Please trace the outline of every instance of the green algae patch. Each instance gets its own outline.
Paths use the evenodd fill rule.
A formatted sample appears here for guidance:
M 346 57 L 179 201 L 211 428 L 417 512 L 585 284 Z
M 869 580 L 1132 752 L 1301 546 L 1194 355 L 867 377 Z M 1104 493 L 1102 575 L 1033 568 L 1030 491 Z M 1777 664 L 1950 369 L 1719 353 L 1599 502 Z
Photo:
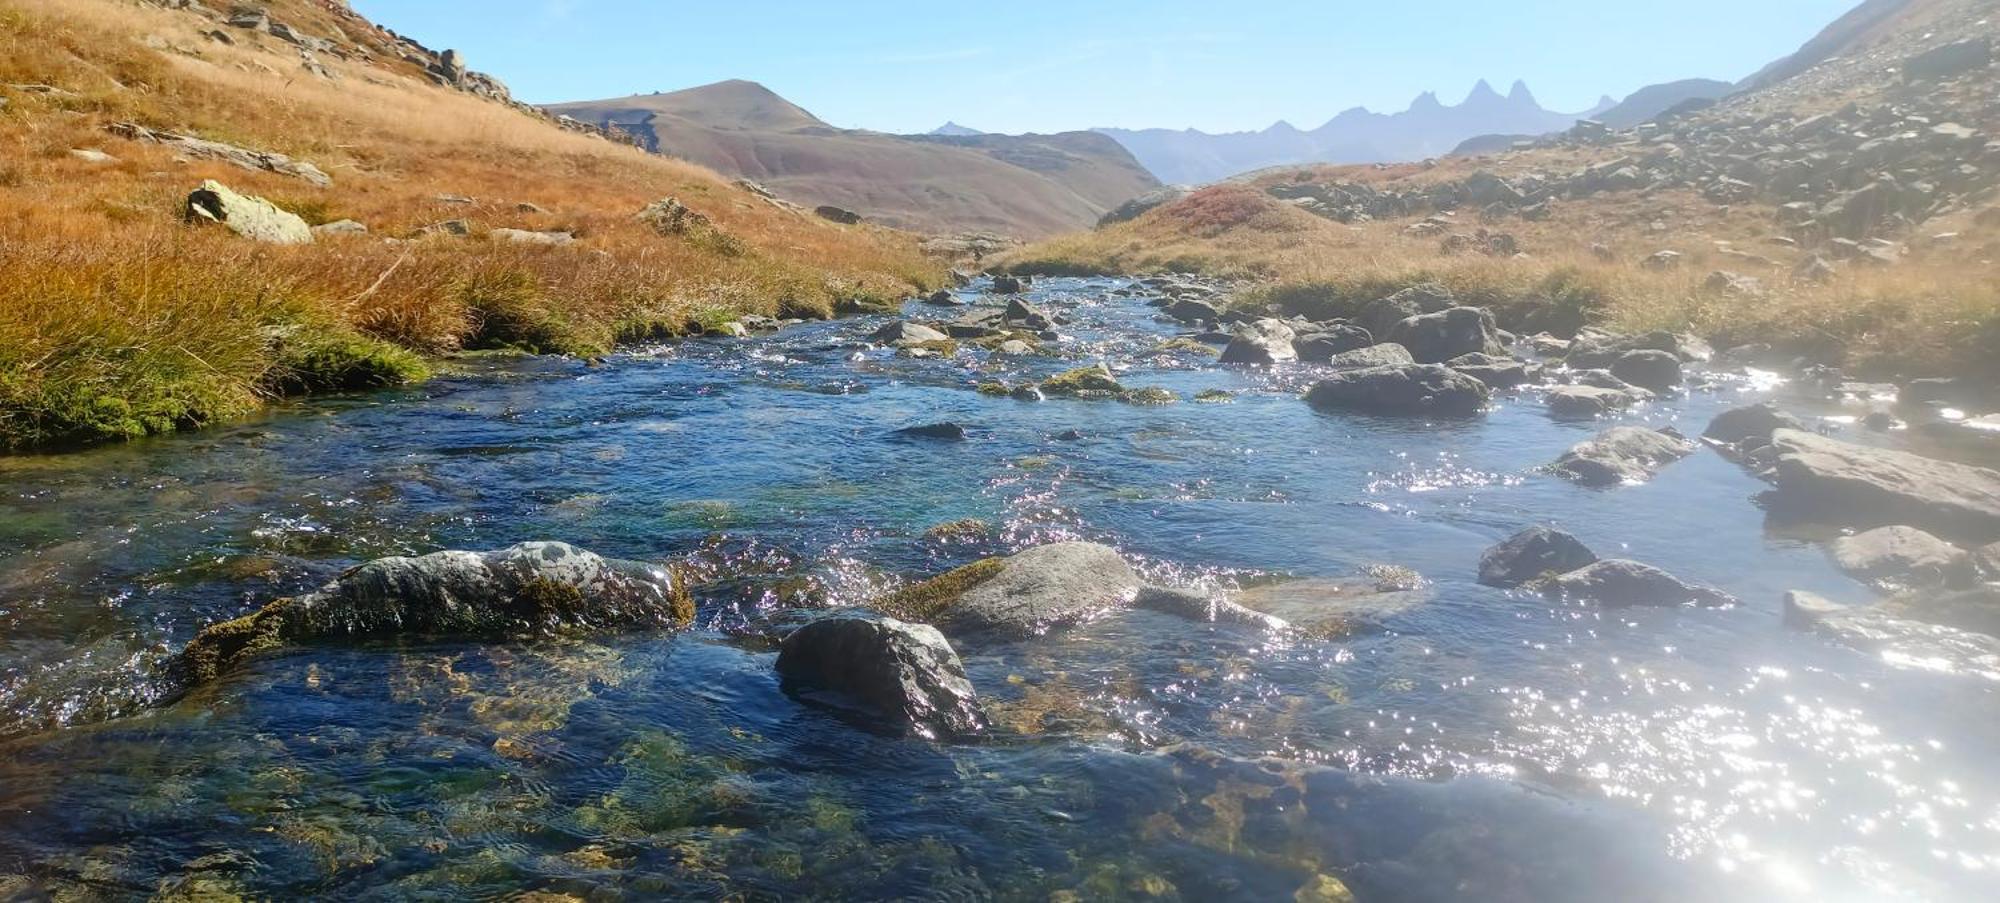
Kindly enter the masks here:
M 902 620 L 929 623 L 967 592 L 997 576 L 1004 566 L 1004 559 L 990 558 L 974 562 L 930 579 L 896 591 L 876 601 L 871 607 L 880 612 Z
M 957 542 L 973 542 L 982 541 L 991 537 L 994 529 L 988 522 L 975 518 L 966 518 L 935 525 L 925 532 L 924 537 L 928 541 L 944 543 Z
M 998 382 L 986 382 L 978 385 L 977 390 L 979 394 L 991 397 L 1007 397 L 1012 391 L 1006 384 Z
M 957 354 L 960 347 L 957 341 L 950 339 L 937 339 L 911 343 L 899 346 L 899 354 L 907 356 L 922 356 L 918 353 L 934 354 L 940 356 L 952 356 Z
M 1153 348 L 1151 353 L 1155 355 L 1184 353 L 1206 357 L 1219 357 L 1220 351 L 1214 347 L 1186 337 L 1177 337 L 1165 341 Z
M 185 680 L 192 686 L 212 682 L 255 656 L 284 647 L 288 643 L 285 634 L 291 599 L 279 599 L 248 615 L 204 628 L 185 649 L 179 659 Z
M 1209 404 L 1223 404 L 1232 402 L 1237 398 L 1234 394 L 1226 390 L 1212 389 L 1200 392 L 1194 398 L 1194 402 Z

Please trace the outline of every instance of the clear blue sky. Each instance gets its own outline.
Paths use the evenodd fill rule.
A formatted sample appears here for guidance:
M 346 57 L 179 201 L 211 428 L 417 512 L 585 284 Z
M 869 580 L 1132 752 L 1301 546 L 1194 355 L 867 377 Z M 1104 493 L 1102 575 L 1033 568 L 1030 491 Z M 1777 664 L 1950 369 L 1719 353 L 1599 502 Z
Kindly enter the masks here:
M 1546 107 L 1574 111 L 1652 83 L 1690 77 L 1738 79 L 1795 48 L 1859 0 L 1679 0 L 1669 5 L 1616 0 L 1165 0 L 952 2 L 657 0 L 352 0 L 364 15 L 436 48 L 460 48 L 473 68 L 495 74 L 531 103 L 592 99 L 683 88 L 730 78 L 757 80 L 837 126 L 904 132 L 929 130 L 949 119 L 991 132 L 1051 131 L 1102 126 L 1196 128 L 1212 131 L 1261 128 L 1281 118 L 1310 129 L 1351 105 L 1398 111 L 1423 90 L 1455 103 L 1482 77 L 1504 92 L 1514 79 L 1525 79 Z

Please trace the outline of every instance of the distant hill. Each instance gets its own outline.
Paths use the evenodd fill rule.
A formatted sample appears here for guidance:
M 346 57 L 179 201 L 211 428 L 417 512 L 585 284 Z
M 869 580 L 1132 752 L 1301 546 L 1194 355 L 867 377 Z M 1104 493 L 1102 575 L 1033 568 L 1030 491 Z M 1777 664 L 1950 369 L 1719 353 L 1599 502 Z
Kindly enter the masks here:
M 1517 81 L 1504 97 L 1482 79 L 1461 104 L 1447 106 L 1433 92 L 1420 95 L 1405 112 L 1381 115 L 1360 107 L 1348 110 L 1309 132 L 1282 121 L 1260 132 L 1210 134 L 1198 131 L 1098 129 L 1129 149 L 1162 182 L 1201 185 L 1270 166 L 1306 163 L 1360 163 L 1405 161 L 1445 155 L 1475 136 L 1505 134 L 1538 135 L 1566 129 L 1582 118 L 1602 111 L 1601 107 L 1575 114 L 1544 110 L 1525 84 Z
M 944 125 L 927 133 L 936 136 L 960 136 L 958 137 L 982 135 L 987 133 L 961 125 L 955 122 L 948 121 Z
M 1614 128 L 1630 128 L 1652 120 L 1664 113 L 1692 100 L 1718 100 L 1736 91 L 1734 84 L 1717 80 L 1696 78 L 1649 86 L 1636 91 L 1616 106 L 1591 118 Z
M 681 91 L 548 106 L 550 112 L 628 132 L 649 149 L 758 182 L 780 196 L 808 206 L 831 205 L 853 210 L 871 221 L 924 232 L 988 231 L 1033 238 L 1092 225 L 1103 213 L 1127 199 L 1157 188 L 1159 183 L 1117 143 L 1089 133 L 1013 136 L 950 133 L 922 136 L 903 136 L 834 127 L 755 82 L 733 80 Z

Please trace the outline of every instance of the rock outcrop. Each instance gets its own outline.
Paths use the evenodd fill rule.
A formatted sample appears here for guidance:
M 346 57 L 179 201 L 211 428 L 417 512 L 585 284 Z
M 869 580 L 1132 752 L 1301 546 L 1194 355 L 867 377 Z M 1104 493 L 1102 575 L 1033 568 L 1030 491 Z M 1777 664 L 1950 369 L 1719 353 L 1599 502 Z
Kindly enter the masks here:
M 1983 542 L 2000 535 L 2000 472 L 1898 451 L 1856 445 L 1798 430 L 1778 429 L 1772 436 L 1775 460 L 1771 501 L 1779 507 L 1842 524 L 1864 526 L 1902 523 L 1945 535 Z
M 272 172 L 297 178 L 323 188 L 332 184 L 331 177 L 311 163 L 296 160 L 279 153 L 255 150 L 180 134 L 152 129 L 131 122 L 120 122 L 108 127 L 113 133 L 137 142 L 165 145 L 181 156 L 193 159 L 220 161 L 247 170 Z
M 215 180 L 209 180 L 190 194 L 186 201 L 185 218 L 190 222 L 217 222 L 244 238 L 271 244 L 290 245 L 311 244 L 315 238 L 312 230 L 302 218 L 262 198 L 238 194 Z

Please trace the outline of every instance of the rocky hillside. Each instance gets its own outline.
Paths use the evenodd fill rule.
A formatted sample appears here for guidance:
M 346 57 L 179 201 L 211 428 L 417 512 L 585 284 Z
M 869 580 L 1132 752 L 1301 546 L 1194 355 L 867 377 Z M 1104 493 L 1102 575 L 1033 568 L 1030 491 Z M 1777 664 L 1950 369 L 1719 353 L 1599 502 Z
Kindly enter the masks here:
M 905 136 L 835 128 L 755 82 L 736 80 L 675 92 L 549 106 L 555 115 L 621 131 L 652 150 L 754 181 L 777 196 L 810 207 L 834 207 L 890 226 L 932 232 L 982 231 L 1030 238 L 1087 226 L 1118 203 L 1158 187 L 1152 176 L 1115 142 L 1085 133 L 1015 136 L 964 134 Z
M 2000 5 L 1988 0 L 1910 0 L 1886 15 L 1872 2 L 1862 30 L 1851 15 L 1814 43 L 1823 59 L 1791 75 L 1702 109 L 1621 130 L 1594 123 L 1493 156 L 1393 166 L 1292 168 L 1258 173 L 1227 189 L 1175 202 L 1099 233 L 1031 249 L 1016 260 L 1019 266 L 1068 270 L 1177 261 L 1279 280 L 1266 296 L 1289 303 L 1379 291 L 1413 279 L 1442 279 L 1482 298 L 1586 307 L 1592 317 L 1636 326 L 1694 328 L 1730 342 L 1768 341 L 1834 364 L 1914 372 L 1995 369 L 1990 350 L 2000 333 L 2000 288 L 1992 262 L 2000 250 L 2000 89 L 1991 58 Z M 1235 220 L 1285 224 L 1267 234 L 1241 223 L 1223 230 L 1186 228 L 1225 197 L 1233 209 L 1278 203 L 1340 227 L 1311 230 L 1267 212 Z
M 500 80 L 471 70 L 457 52 L 431 50 L 376 26 L 335 0 L 278 0 L 251 8 L 218 9 L 187 0 L 10 0 L 0 12 L 0 448 L 133 437 L 235 417 L 282 393 L 388 385 L 422 378 L 436 357 L 478 347 L 596 354 L 624 341 L 757 324 L 759 316 L 825 316 L 837 308 L 899 297 L 941 278 L 906 233 L 834 224 L 742 189 L 710 170 L 660 158 L 513 101 Z

